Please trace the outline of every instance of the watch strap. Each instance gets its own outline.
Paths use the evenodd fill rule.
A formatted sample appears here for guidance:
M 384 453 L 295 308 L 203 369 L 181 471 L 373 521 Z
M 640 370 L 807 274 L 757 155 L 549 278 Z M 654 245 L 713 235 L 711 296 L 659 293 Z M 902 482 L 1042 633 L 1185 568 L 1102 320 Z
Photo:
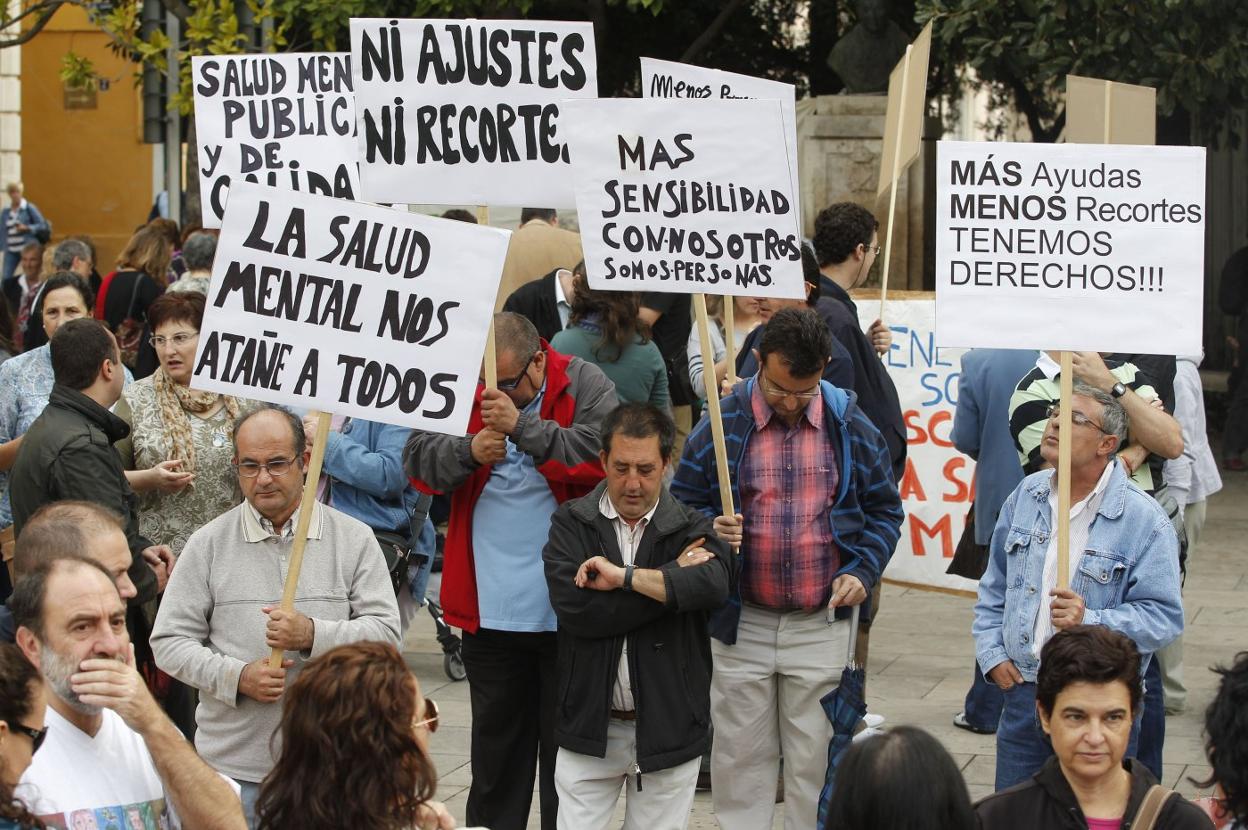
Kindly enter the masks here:
M 1127 388 L 1122 382 L 1116 382 L 1111 388 L 1110 392 L 1113 398 L 1121 398 L 1127 392 Z
M 634 564 L 629 564 L 625 566 L 625 572 L 622 586 L 624 590 L 632 591 L 632 586 L 634 571 Z

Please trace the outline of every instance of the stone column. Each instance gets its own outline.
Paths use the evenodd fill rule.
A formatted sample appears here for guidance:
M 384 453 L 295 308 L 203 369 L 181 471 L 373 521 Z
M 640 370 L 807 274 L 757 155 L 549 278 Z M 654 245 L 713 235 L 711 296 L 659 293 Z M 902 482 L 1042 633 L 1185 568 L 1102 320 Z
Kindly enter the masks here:
M 804 99 L 798 102 L 798 151 L 803 231 L 808 238 L 813 234 L 815 217 L 823 207 L 838 201 L 853 201 L 872 211 L 880 223 L 879 237 L 882 245 L 887 238 L 888 191 L 877 200 L 876 192 L 880 174 L 887 97 L 883 95 L 836 95 Z M 924 263 L 924 158 L 922 154 L 899 178 L 892 248 L 890 289 L 922 290 Z M 866 285 L 877 286 L 884 256 L 878 258 Z
M 22 46 L 0 49 L 0 189 L 10 182 L 21 180 L 21 86 L 20 79 Z M 11 37 L 20 33 L 20 27 L 15 24 L 4 32 L 4 37 Z M 21 11 L 20 3 L 15 0 L 10 3 L 10 15 L 15 15 Z

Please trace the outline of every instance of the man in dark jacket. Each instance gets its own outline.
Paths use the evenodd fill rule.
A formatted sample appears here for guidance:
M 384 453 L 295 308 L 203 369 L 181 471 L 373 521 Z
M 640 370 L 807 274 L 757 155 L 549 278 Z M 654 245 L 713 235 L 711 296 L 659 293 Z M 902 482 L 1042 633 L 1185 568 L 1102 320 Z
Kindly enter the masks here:
M 67 322 L 58 329 L 49 346 L 55 381 L 47 407 L 26 433 L 12 470 L 10 492 L 16 533 L 20 537 L 24 524 L 40 507 L 49 502 L 71 499 L 95 502 L 125 518 L 125 531 L 133 559 L 129 573 L 138 593 L 132 605 L 140 605 L 156 598 L 174 558 L 167 545 L 156 546 L 139 534 L 136 501 L 113 443 L 129 434 L 129 425 L 109 411 L 121 395 L 124 373 L 115 337 L 98 321 L 86 318 Z
M 558 353 L 539 337 L 531 323 L 518 314 L 505 312 L 494 315 L 498 389 L 479 388 L 465 437 L 414 430 L 405 449 L 405 470 L 421 492 L 452 494 L 440 596 L 447 621 L 464 629 L 462 653 L 470 685 L 472 720 L 471 762 L 473 779 L 467 802 L 467 823 L 497 830 L 523 830 L 528 824 L 535 770 L 540 776 L 542 828 L 553 830 L 558 807 L 554 778 L 556 748 L 554 743 L 556 635 L 557 619 L 550 602 L 540 554 L 548 539 L 550 518 L 560 503 L 586 494 L 604 478 L 598 455 L 600 423 L 618 405 L 613 383 L 595 365 Z
M 552 271 L 539 279 L 526 283 L 515 290 L 505 301 L 503 311 L 519 313 L 533 323 L 540 337 L 548 341 L 565 328 L 570 317 L 574 275 L 572 270 L 561 268 Z
M 831 333 L 813 310 L 782 309 L 768 323 L 758 344 L 759 373 L 737 384 L 722 404 L 729 481 L 740 512 L 725 516 L 717 485 L 719 472 L 708 420 L 703 418 L 691 435 L 672 485 L 672 495 L 714 520 L 715 533 L 740 551 L 741 575 L 731 599 L 711 620 L 713 667 L 711 699 L 716 732 L 711 756 L 715 813 L 722 830 L 755 830 L 772 826 L 780 751 L 784 752 L 785 828 L 805 830 L 814 826 L 831 728 L 818 700 L 839 681 L 838 655 L 846 655 L 853 606 L 864 604 L 896 547 L 903 514 L 884 439 L 857 406 L 854 394 L 819 379 L 832 353 Z
M 710 520 L 675 500 L 662 485 L 675 442 L 675 425 L 665 413 L 650 405 L 633 403 L 619 406 L 603 423 L 601 460 L 608 479 L 587 496 L 566 502 L 556 511 L 543 555 L 551 600 L 559 620 L 559 697 L 555 738 L 560 748 L 556 768 L 560 830 L 598 830 L 610 825 L 622 785 L 628 786 L 625 826 L 677 830 L 686 826 L 695 790 L 700 757 L 709 745 L 709 686 L 712 667 L 707 626 L 709 612 L 725 603 L 735 571 L 735 554 L 715 536 Z

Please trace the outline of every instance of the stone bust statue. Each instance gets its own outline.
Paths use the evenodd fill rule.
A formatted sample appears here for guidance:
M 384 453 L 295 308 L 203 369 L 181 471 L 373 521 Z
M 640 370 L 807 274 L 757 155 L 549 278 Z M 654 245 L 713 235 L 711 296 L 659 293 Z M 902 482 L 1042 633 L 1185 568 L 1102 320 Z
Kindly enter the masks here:
M 852 94 L 887 93 L 890 71 L 903 56 L 910 40 L 904 32 L 889 16 L 889 0 L 856 0 L 857 23 L 837 42 L 829 54 L 827 64 L 845 84 L 845 92 Z

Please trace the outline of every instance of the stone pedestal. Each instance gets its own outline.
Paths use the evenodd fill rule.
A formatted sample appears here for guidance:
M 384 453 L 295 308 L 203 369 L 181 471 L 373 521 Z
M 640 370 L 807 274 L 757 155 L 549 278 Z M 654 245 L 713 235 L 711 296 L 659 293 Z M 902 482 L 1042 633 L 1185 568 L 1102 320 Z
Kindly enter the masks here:
M 803 232 L 808 238 L 813 235 L 815 218 L 821 209 L 835 202 L 854 201 L 871 211 L 880 222 L 880 245 L 888 244 L 888 192 L 882 193 L 877 202 L 876 192 L 880 174 L 887 97 L 883 95 L 838 95 L 803 99 L 797 103 L 798 159 Z M 923 290 L 925 256 L 924 199 L 925 153 L 921 155 L 899 178 L 890 270 L 889 289 Z M 879 256 L 866 285 L 878 287 L 884 256 Z

